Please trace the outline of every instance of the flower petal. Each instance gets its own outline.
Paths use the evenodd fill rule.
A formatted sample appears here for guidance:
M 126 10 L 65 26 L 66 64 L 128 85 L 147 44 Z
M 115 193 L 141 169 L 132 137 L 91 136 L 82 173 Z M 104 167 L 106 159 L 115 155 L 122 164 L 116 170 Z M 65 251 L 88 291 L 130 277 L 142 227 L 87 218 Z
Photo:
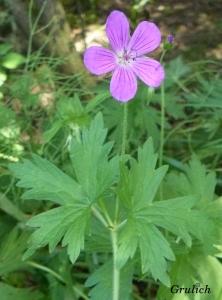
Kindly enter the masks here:
M 117 52 L 122 50 L 126 48 L 130 37 L 130 33 L 129 24 L 128 20 L 124 13 L 123 13 L 119 11 L 115 10 L 108 17 L 106 23 L 106 33 L 109 40 L 111 46 L 113 50 Z
M 132 68 L 136 75 L 147 85 L 151 87 L 159 87 L 164 79 L 165 76 L 164 69 L 161 64 L 157 61 L 153 59 L 146 57 L 138 57 L 134 62 Z
M 84 63 L 87 69 L 92 73 L 96 75 L 101 75 L 107 73 L 111 71 L 115 68 L 115 59 L 114 54 L 111 50 L 104 48 L 100 46 L 93 46 L 85 50 L 84 57 Z
M 127 102 L 135 96 L 137 89 L 137 80 L 135 75 L 132 70 L 128 68 L 118 67 L 114 70 L 113 75 L 110 84 L 110 91 L 113 97 L 119 101 L 123 102 Z
M 129 42 L 127 49 L 131 51 L 135 51 L 136 55 L 139 56 L 150 52 L 154 50 L 160 45 L 161 39 L 161 34 L 159 29 L 154 23 L 146 21 L 142 21 L 144 22 L 139 23 L 132 36 Z

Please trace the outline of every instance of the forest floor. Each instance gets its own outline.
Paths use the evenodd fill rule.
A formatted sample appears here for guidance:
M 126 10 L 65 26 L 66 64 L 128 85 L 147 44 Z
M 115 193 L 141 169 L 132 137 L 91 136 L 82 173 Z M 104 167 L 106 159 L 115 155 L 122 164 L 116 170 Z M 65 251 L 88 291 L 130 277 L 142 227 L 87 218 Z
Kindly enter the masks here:
M 103 43 L 106 39 L 104 29 L 105 20 L 110 11 L 114 9 L 119 9 L 124 11 L 133 22 L 133 28 L 141 19 L 147 19 L 152 20 L 159 25 L 164 37 L 171 33 L 175 35 L 175 49 L 172 55 L 175 56 L 182 51 L 189 59 L 193 60 L 210 58 L 219 60 L 222 59 L 222 20 L 221 16 L 222 6 L 222 2 L 218 0 L 211 1 L 211 0 L 194 1 L 190 0 L 186 1 L 176 0 L 162 1 L 152 1 L 146 5 L 141 9 L 137 7 L 132 7 L 128 1 L 109 1 L 105 6 L 102 0 L 96 9 L 100 12 L 98 20 L 91 21 L 90 17 L 87 17 L 87 11 L 82 14 L 79 20 L 80 24 L 79 28 L 73 30 L 73 35 L 76 47 L 79 52 L 83 51 L 85 47 L 93 43 Z M 70 9 L 68 15 L 70 18 Z

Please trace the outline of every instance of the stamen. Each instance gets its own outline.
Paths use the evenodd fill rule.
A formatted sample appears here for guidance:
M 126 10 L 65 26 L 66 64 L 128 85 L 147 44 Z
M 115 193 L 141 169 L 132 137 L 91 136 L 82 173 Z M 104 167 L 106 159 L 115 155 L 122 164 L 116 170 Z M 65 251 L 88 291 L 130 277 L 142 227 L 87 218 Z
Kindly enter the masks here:
M 125 50 L 122 52 L 117 54 L 117 63 L 122 66 L 129 66 L 136 58 L 136 57 L 135 53 L 131 52 L 129 52 L 126 50 Z

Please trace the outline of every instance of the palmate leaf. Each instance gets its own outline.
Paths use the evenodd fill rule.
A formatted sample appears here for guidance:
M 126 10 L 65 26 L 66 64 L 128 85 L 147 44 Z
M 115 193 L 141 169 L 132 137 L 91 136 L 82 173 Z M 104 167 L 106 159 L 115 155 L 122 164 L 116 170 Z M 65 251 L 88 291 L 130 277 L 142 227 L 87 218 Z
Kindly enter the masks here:
M 132 162 L 130 170 L 123 169 L 118 194 L 121 201 L 125 207 L 127 218 L 126 225 L 122 228 L 119 241 L 118 262 L 119 266 L 123 266 L 129 258 L 133 258 L 137 250 L 139 250 L 141 258 L 142 273 L 150 271 L 153 277 L 162 281 L 165 285 L 169 285 L 169 278 L 167 274 L 167 260 L 174 260 L 174 255 L 167 240 L 158 228 L 159 227 L 168 230 L 175 235 L 179 237 L 190 247 L 193 235 L 200 239 L 203 238 L 203 231 L 201 227 L 207 219 L 205 215 L 198 211 L 193 209 L 196 202 L 196 197 L 192 196 L 180 197 L 162 201 L 154 201 L 157 192 L 160 184 L 167 170 L 165 166 L 155 169 L 157 158 L 153 148 L 152 141 L 148 140 L 138 152 L 138 160 Z
M 68 246 L 67 249 L 71 262 L 75 261 L 84 245 L 84 236 L 86 227 L 89 217 L 89 202 L 84 198 L 80 185 L 73 179 L 64 173 L 48 161 L 35 155 L 32 161 L 25 160 L 23 163 L 19 163 L 11 166 L 11 168 L 14 173 L 20 180 L 17 186 L 28 188 L 30 189 L 23 194 L 23 198 L 27 199 L 44 200 L 49 200 L 61 205 L 61 206 L 42 213 L 32 218 L 27 224 L 32 227 L 38 228 L 32 235 L 29 241 L 29 248 L 26 252 L 23 257 L 25 259 L 34 253 L 39 248 L 48 245 L 51 253 L 62 238 L 62 246 Z
M 62 246 L 68 246 L 67 251 L 71 261 L 74 263 L 81 251 L 84 247 L 84 237 L 87 224 L 89 220 L 90 215 L 90 211 L 88 205 L 79 204 L 74 203 L 73 205 L 66 205 L 56 208 L 50 210 L 46 212 L 40 214 L 32 218 L 27 224 L 32 227 L 38 228 L 32 235 L 29 241 L 30 246 L 24 255 L 24 259 L 28 257 L 34 253 L 38 248 L 46 246 L 48 243 L 49 247 L 49 251 L 52 252 L 62 238 Z
M 25 160 L 21 163 L 13 164 L 10 168 L 13 172 L 20 180 L 17 184 L 17 186 L 28 189 L 23 195 L 23 199 L 46 200 L 52 201 L 61 205 L 71 203 L 77 199 L 81 199 L 82 197 L 81 186 L 73 179 L 67 175 L 47 160 L 40 157 L 34 154 L 32 160 Z
M 192 194 L 197 196 L 198 200 L 196 204 L 200 207 L 204 206 L 211 202 L 215 197 L 214 193 L 216 184 L 216 177 L 214 172 L 208 172 L 205 166 L 199 160 L 196 155 L 193 155 L 190 162 L 182 168 L 185 170 L 185 173 L 170 172 L 167 176 L 164 184 L 165 186 L 165 191 L 169 197 L 173 197 L 184 196 L 188 194 Z
M 109 261 L 103 265 L 92 274 L 87 280 L 85 285 L 88 287 L 91 287 L 89 294 L 91 300 L 112 300 L 112 272 L 113 266 L 112 261 Z M 133 271 L 132 264 L 129 264 L 120 270 L 120 290 L 119 299 L 129 300 L 133 299 L 131 295 L 132 291 L 130 287 L 132 287 L 132 279 Z
M 34 155 L 32 160 L 28 160 L 12 165 L 11 169 L 19 179 L 18 186 L 22 187 L 27 189 L 23 195 L 23 199 L 45 200 L 49 200 L 60 206 L 35 216 L 28 221 L 28 225 L 36 229 L 29 240 L 29 248 L 23 257 L 26 258 L 33 254 L 39 248 L 48 245 L 51 253 L 61 240 L 61 246 L 67 246 L 67 251 L 71 261 L 74 262 L 84 247 L 84 242 L 87 225 L 90 219 L 91 205 L 106 189 L 110 188 L 117 178 L 119 169 L 118 158 L 108 160 L 108 155 L 111 149 L 111 144 L 104 144 L 107 132 L 103 127 L 103 122 L 100 114 L 95 117 L 88 129 L 83 129 L 81 138 L 73 141 L 70 153 L 77 180 L 67 175 L 54 165 L 45 159 Z
M 204 248 L 208 251 L 213 249 L 213 244 L 219 243 L 214 239 L 217 239 L 218 233 L 218 223 L 221 223 L 221 217 L 216 213 L 220 211 L 219 206 L 218 207 L 219 202 L 215 200 L 215 192 L 216 180 L 215 173 L 211 171 L 209 173 L 205 166 L 201 164 L 198 158 L 194 154 L 191 160 L 188 164 L 184 166 L 185 173 L 180 173 L 172 172 L 166 176 L 166 179 L 164 185 L 164 190 L 168 197 L 173 197 L 184 196 L 188 194 L 192 194 L 195 195 L 196 201 L 194 204 L 195 211 L 192 211 L 192 214 L 189 215 L 189 225 L 190 229 L 195 237 L 202 241 Z
M 206 214 L 195 209 L 193 209 L 197 201 L 196 197 L 192 196 L 185 196 L 172 199 L 162 201 L 158 201 L 154 202 L 152 206 L 149 207 L 145 210 L 140 212 L 139 216 L 150 220 L 154 224 L 168 230 L 174 234 L 178 236 L 190 247 L 192 243 L 192 239 L 191 236 L 194 236 L 198 239 L 202 241 L 205 239 L 205 229 L 211 230 L 212 225 L 209 219 Z
M 112 143 L 104 143 L 108 131 L 104 128 L 102 116 L 101 114 L 98 114 L 92 122 L 89 129 L 85 129 L 79 139 L 73 139 L 71 147 L 71 158 L 77 179 L 81 185 L 86 196 L 92 202 L 98 197 L 109 187 L 117 180 L 118 176 L 119 164 L 119 160 L 117 156 L 108 161 L 108 156 L 112 148 Z
M 190 73 L 191 69 L 183 60 L 181 56 L 178 56 L 178 57 L 171 61 L 168 65 L 166 71 L 166 80 L 165 84 L 166 88 L 170 88 L 182 78 L 189 73 Z

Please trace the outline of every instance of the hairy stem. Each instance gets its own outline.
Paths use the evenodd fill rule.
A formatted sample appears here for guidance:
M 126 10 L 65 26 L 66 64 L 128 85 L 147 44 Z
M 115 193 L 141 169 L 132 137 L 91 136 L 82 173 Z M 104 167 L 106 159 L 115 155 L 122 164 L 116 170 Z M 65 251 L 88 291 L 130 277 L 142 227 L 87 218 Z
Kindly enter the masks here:
M 120 272 L 118 267 L 117 266 L 117 257 L 118 245 L 117 232 L 115 228 L 112 230 L 111 231 L 112 246 L 113 254 L 113 287 L 112 300 L 119 300 L 120 276 Z

